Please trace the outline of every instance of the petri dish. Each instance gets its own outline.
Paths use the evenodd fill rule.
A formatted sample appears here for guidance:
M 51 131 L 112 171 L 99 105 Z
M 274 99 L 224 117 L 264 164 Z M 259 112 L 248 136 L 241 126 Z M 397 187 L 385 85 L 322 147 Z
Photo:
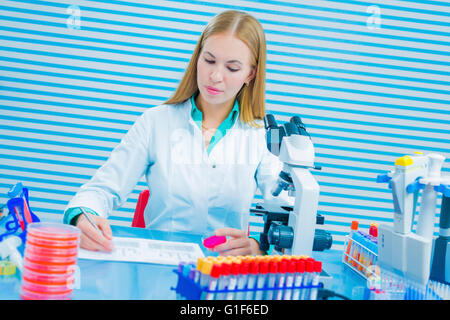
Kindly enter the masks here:
M 50 274 L 71 274 L 75 272 L 76 265 L 75 264 L 69 265 L 61 265 L 43 264 L 30 260 L 25 257 L 24 264 L 24 269 L 36 272 Z
M 73 283 L 66 284 L 60 285 L 55 285 L 47 284 L 35 283 L 22 278 L 22 286 L 25 290 L 30 291 L 37 292 L 45 294 L 64 294 L 71 293 L 73 290 Z
M 35 245 L 29 242 L 26 246 L 25 249 L 25 255 L 30 254 L 34 255 L 47 256 L 51 255 L 52 256 L 70 257 L 78 254 L 78 247 L 66 247 L 68 248 L 51 247 L 41 246 Z
M 77 228 L 73 226 L 61 223 L 47 222 L 36 222 L 28 224 L 27 229 L 27 233 L 32 235 L 36 237 L 53 240 L 75 240 L 79 238 L 81 231 Z
M 33 254 L 28 252 L 26 256 L 27 259 L 35 263 L 47 265 L 69 265 L 76 264 L 77 260 L 77 255 L 67 257 L 55 256 L 44 256 Z
M 75 279 L 73 274 L 48 274 L 36 272 L 25 269 L 22 275 L 22 281 L 26 281 L 33 284 L 40 285 L 53 285 L 62 287 L 63 286 L 67 287 L 74 284 Z
M 36 237 L 28 233 L 26 241 L 26 244 L 30 243 L 33 245 L 37 246 L 41 246 L 51 248 L 70 248 L 77 247 L 79 243 L 79 239 L 61 240 L 50 239 L 44 238 Z
M 71 296 L 72 292 L 73 291 L 66 293 L 47 293 L 32 291 L 25 288 L 21 288 L 21 290 L 20 295 L 22 299 L 27 300 L 69 300 Z

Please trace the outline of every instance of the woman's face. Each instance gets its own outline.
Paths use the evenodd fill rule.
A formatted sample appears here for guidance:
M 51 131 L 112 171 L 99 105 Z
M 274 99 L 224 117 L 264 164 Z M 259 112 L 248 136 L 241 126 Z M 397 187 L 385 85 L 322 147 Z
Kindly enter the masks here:
M 227 106 L 232 105 L 237 94 L 245 83 L 251 81 L 255 74 L 255 69 L 251 64 L 251 52 L 245 43 L 233 35 L 225 34 L 219 34 L 208 37 L 205 41 L 197 62 L 197 83 L 202 101 L 212 105 L 223 106 Z

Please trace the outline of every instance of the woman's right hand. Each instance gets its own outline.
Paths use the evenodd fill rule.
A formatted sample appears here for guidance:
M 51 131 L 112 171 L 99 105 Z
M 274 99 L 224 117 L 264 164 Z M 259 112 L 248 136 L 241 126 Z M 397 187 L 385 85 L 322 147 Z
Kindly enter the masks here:
M 112 231 L 107 219 L 102 217 L 90 214 L 90 217 L 99 228 L 101 230 L 101 234 L 96 228 L 95 229 L 83 214 L 81 214 L 77 221 L 76 226 L 81 230 L 80 245 L 81 248 L 94 251 L 103 251 L 110 252 L 113 250 L 112 235 Z

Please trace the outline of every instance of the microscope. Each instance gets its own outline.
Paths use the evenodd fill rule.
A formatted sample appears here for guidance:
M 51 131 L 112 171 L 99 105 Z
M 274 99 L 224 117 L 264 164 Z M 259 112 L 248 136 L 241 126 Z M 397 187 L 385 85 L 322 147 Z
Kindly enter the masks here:
M 260 235 L 260 249 L 267 252 L 272 244 L 276 252 L 283 254 L 311 256 L 312 251 L 322 251 L 331 247 L 332 243 L 331 234 L 324 230 L 316 229 L 316 224 L 324 224 L 324 217 L 317 214 L 319 195 L 319 186 L 309 169 L 322 169 L 314 164 L 315 153 L 313 144 L 300 117 L 295 116 L 282 126 L 278 126 L 273 115 L 267 114 L 264 119 L 267 146 L 268 150 L 283 162 L 283 168 L 279 175 L 277 183 L 271 192 L 276 198 L 282 192 L 288 192 L 288 196 L 295 197 L 293 208 L 290 204 L 283 205 L 266 203 L 257 205 L 255 210 L 251 208 L 251 212 L 264 217 L 264 230 Z
M 377 182 L 388 182 L 392 191 L 394 206 L 393 226 L 384 224 L 379 226 L 378 257 L 379 266 L 384 269 L 421 285 L 425 285 L 430 278 L 449 285 L 450 275 L 450 251 L 449 247 L 450 233 L 450 177 L 441 177 L 441 168 L 445 159 L 441 154 L 431 153 L 424 155 L 419 153 L 398 158 L 395 163 L 395 170 L 377 176 Z M 434 226 L 436 215 L 437 196 L 439 192 L 443 194 L 441 207 L 440 222 L 440 236 L 434 241 Z M 419 213 L 415 230 L 413 230 L 415 215 L 420 192 L 421 192 Z

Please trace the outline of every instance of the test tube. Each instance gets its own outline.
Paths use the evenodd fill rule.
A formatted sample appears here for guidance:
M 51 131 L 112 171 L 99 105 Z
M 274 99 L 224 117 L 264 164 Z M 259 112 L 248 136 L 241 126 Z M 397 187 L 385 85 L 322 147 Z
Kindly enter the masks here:
M 208 288 L 209 285 L 210 275 L 213 265 L 213 261 L 210 259 L 205 259 L 202 263 L 200 273 L 200 285 L 203 289 Z M 206 295 L 205 291 L 202 295 L 202 299 L 205 299 Z
M 218 283 L 218 290 L 224 290 L 228 287 L 229 281 L 229 276 L 231 269 L 231 263 L 228 261 L 222 261 L 221 266 L 220 277 Z M 224 300 L 226 296 L 225 292 L 218 292 L 216 296 L 216 300 Z
M 358 260 L 357 268 L 359 271 L 363 271 L 366 259 L 366 251 L 364 247 L 361 247 L 359 251 Z
M 292 259 L 287 262 L 286 285 L 286 288 L 284 293 L 283 300 L 291 300 L 292 296 L 292 290 L 291 288 L 293 287 L 296 270 L 296 259 Z
M 283 259 L 279 262 L 279 266 L 277 280 L 276 285 L 277 289 L 276 296 L 276 300 L 282 300 L 283 295 L 284 291 L 285 282 L 287 269 L 287 259 Z
M 183 270 L 186 263 L 187 262 L 180 262 L 177 269 L 179 274 L 179 277 L 182 277 L 183 275 Z M 177 293 L 176 295 L 176 299 L 179 300 L 180 300 L 184 299 L 183 295 L 181 293 Z
M 195 279 L 198 274 L 198 270 L 197 270 L 194 265 L 194 267 L 191 268 L 189 272 L 188 278 L 194 282 L 195 282 Z
M 294 282 L 294 286 L 296 287 L 293 291 L 292 300 L 299 300 L 300 298 L 300 294 L 302 289 L 298 287 L 302 287 L 305 268 L 305 259 L 302 258 L 297 260 L 296 268 L 296 272 Z
M 322 268 L 322 262 L 318 261 L 314 261 L 314 272 L 312 278 L 312 286 L 318 286 L 319 284 L 320 272 L 321 274 Z M 313 288 L 312 287 L 311 292 L 310 300 L 316 300 L 317 298 L 317 296 L 318 288 Z
M 191 274 L 191 270 L 195 267 L 193 263 L 189 263 L 185 262 L 186 263 L 182 263 L 182 276 L 187 279 L 188 278 L 189 278 Z M 185 299 L 185 297 L 180 297 L 183 299 Z
M 352 240 L 352 236 L 355 231 L 357 231 L 358 227 L 358 222 L 356 221 L 352 221 L 350 229 L 350 233 L 348 237 L 347 247 L 346 250 L 345 261 L 349 261 L 349 256 L 351 256 L 352 252 L 352 248 L 353 244 Z
M 200 272 L 200 282 L 201 286 L 207 286 L 207 285 L 209 278 L 210 273 L 213 265 L 213 261 L 210 259 L 206 259 L 202 262 Z
M 360 251 L 360 247 L 359 243 L 353 241 L 352 246 L 352 259 L 351 263 L 355 269 L 356 267 L 357 269 L 359 259 Z
M 256 285 L 256 282 L 258 273 L 259 265 L 258 261 L 254 260 L 250 262 L 247 286 L 246 300 L 253 300 L 254 296 L 254 289 Z
M 314 266 L 314 259 L 312 258 L 307 258 L 305 264 L 305 268 L 304 281 L 305 287 L 302 291 L 302 300 L 309 300 L 310 296 L 310 292 L 313 278 Z
M 231 267 L 230 274 L 229 278 L 228 291 L 226 295 L 226 300 L 233 300 L 235 295 L 235 289 L 236 289 L 239 276 L 240 267 L 241 261 L 238 259 L 234 259 L 231 263 Z
M 376 238 L 378 234 L 378 224 L 376 223 L 371 223 L 369 229 L 369 235 L 370 235 Z
M 217 288 L 218 283 L 221 272 L 221 265 L 217 263 L 216 263 L 212 265 L 211 272 L 208 278 L 208 288 L 209 292 L 207 292 L 206 296 L 206 300 L 214 300 L 215 296 L 215 292 L 214 292 Z
M 256 288 L 259 289 L 255 291 L 255 296 L 254 300 L 262 300 L 263 298 L 264 290 L 263 290 L 267 280 L 267 276 L 269 269 L 269 262 L 265 260 L 263 260 L 259 262 L 259 274 L 257 279 Z
M 272 259 L 269 263 L 269 270 L 267 287 L 268 289 L 265 294 L 265 300 L 272 300 L 274 296 L 276 282 L 277 278 L 278 268 L 278 264 L 279 262 L 274 259 Z
M 248 280 L 249 262 L 245 261 L 247 260 L 242 260 L 240 265 L 237 286 L 236 299 L 239 300 L 244 300 L 245 295 L 245 291 L 243 291 L 246 287 Z
M 185 263 L 183 269 L 183 275 L 187 278 L 188 278 L 191 270 L 192 269 L 195 267 L 194 263 Z
M 196 268 L 197 272 L 196 272 L 194 281 L 199 284 L 200 282 L 200 280 L 201 270 L 204 259 L 203 257 L 199 257 L 197 260 L 197 263 Z

